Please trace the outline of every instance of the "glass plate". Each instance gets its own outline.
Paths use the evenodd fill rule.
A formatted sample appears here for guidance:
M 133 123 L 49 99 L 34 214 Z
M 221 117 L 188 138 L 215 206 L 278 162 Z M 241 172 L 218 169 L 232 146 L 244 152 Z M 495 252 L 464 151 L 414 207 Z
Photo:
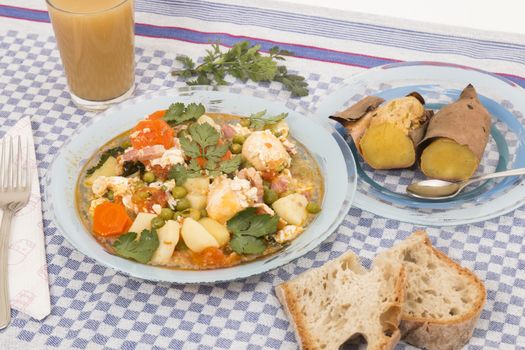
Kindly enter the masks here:
M 525 91 L 521 87 L 510 81 L 490 73 L 467 67 L 433 62 L 406 62 L 377 67 L 355 76 L 346 81 L 346 85 L 324 98 L 317 109 L 316 114 L 324 118 L 349 106 L 367 95 L 377 95 L 387 100 L 405 95 L 415 90 L 425 98 L 428 108 L 439 109 L 445 104 L 455 101 L 462 89 L 470 83 L 474 85 L 483 104 L 493 116 L 493 122 L 490 139 L 476 175 L 509 169 L 525 167 Z M 405 192 L 406 186 L 414 181 L 426 179 L 418 169 L 409 169 L 382 171 L 373 170 L 363 162 L 350 138 L 346 134 L 346 130 L 336 122 L 329 121 L 349 141 L 357 164 L 358 184 L 354 205 L 360 208 L 384 217 L 416 224 L 439 226 L 456 225 L 483 221 L 509 212 L 525 203 L 525 189 L 523 177 L 513 177 L 487 181 L 470 186 L 454 199 L 433 201 L 409 197 Z
M 345 141 L 333 127 L 318 124 L 314 120 L 287 108 L 280 102 L 271 99 L 268 94 L 255 91 L 256 97 L 241 93 L 239 89 L 195 87 L 189 88 L 171 89 L 141 96 L 118 105 L 97 116 L 81 129 L 77 131 L 63 147 L 53 162 L 46 176 L 46 207 L 53 214 L 55 224 L 72 245 L 84 254 L 105 265 L 135 277 L 150 280 L 180 283 L 202 283 L 238 279 L 261 273 L 280 266 L 303 255 L 324 241 L 339 225 L 350 208 L 356 188 L 357 177 L 351 151 Z M 319 164 L 324 177 L 325 193 L 322 212 L 297 239 L 278 253 L 256 261 L 234 267 L 204 271 L 192 271 L 176 270 L 141 264 L 107 253 L 84 227 L 75 209 L 75 191 L 76 183 L 83 165 L 99 148 L 115 136 L 131 128 L 141 119 L 153 111 L 168 107 L 172 102 L 203 103 L 208 111 L 246 115 L 266 109 L 269 115 L 285 112 L 290 113 L 287 119 L 293 136 L 307 147 Z

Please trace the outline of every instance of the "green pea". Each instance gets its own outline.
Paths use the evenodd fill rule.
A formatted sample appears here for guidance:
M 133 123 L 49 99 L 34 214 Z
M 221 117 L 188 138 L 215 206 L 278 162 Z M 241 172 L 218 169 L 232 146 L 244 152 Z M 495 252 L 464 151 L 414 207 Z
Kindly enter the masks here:
M 191 207 L 191 205 L 190 201 L 186 198 L 181 198 L 177 203 L 176 207 L 177 211 L 182 211 L 187 209 Z
M 233 154 L 238 154 L 242 152 L 242 145 L 236 143 L 232 143 L 234 144 L 231 144 L 230 149 Z
M 131 143 L 130 140 L 126 140 L 122 142 L 121 147 L 125 149 L 131 147 Z
M 241 126 L 245 127 L 249 127 L 251 123 L 250 119 L 248 118 L 241 118 L 240 123 Z
M 235 134 L 232 140 L 232 141 L 234 144 L 238 144 L 242 145 L 245 141 L 246 137 L 240 134 Z
M 160 218 L 164 219 L 165 220 L 171 220 L 173 217 L 173 210 L 172 210 L 169 208 L 162 208 L 160 214 L 159 213 Z
M 106 193 L 106 195 L 107 199 L 111 201 L 115 200 L 114 199 L 114 192 L 110 190 Z
M 155 229 L 158 229 L 164 226 L 165 224 L 165 220 L 160 217 L 157 216 L 151 220 L 151 227 Z
M 208 215 L 207 210 L 205 209 L 201 209 L 200 214 L 201 212 L 201 217 L 207 217 Z
M 269 205 L 273 204 L 279 197 L 276 191 L 269 189 L 265 189 L 263 199 L 265 204 Z
M 306 209 L 309 213 L 314 214 L 316 214 L 320 212 L 321 211 L 321 207 L 317 203 L 313 202 L 309 202 L 306 207 Z
M 172 196 L 176 199 L 181 199 L 185 197 L 186 196 L 188 192 L 186 188 L 181 186 L 175 186 L 172 190 Z
M 149 183 L 151 183 L 155 181 L 155 176 L 153 172 L 145 172 L 142 178 L 144 182 Z

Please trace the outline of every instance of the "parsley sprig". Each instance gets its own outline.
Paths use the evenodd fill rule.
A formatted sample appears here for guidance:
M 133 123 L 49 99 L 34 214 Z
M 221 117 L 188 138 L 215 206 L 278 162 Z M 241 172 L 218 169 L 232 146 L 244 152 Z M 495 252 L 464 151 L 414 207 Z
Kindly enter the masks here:
M 260 130 L 270 127 L 285 119 L 288 115 L 288 113 L 282 113 L 278 115 L 271 117 L 265 117 L 266 113 L 266 109 L 257 113 L 251 115 L 247 118 L 250 122 L 249 126 L 251 129 Z
M 150 261 L 159 245 L 159 241 L 157 233 L 155 229 L 150 230 L 143 230 L 138 241 L 137 238 L 138 234 L 135 232 L 129 232 L 120 236 L 113 244 L 116 254 L 122 257 L 135 260 L 141 263 L 146 263 Z
M 232 232 L 233 236 L 230 242 L 230 248 L 234 251 L 240 254 L 261 254 L 266 249 L 267 245 L 264 239 L 267 235 L 272 234 L 276 232 L 279 219 L 277 215 L 272 216 L 268 214 L 256 214 L 257 208 L 250 207 L 242 211 L 237 214 L 227 222 L 227 227 L 230 232 Z
M 190 103 L 187 106 L 183 103 L 172 103 L 163 117 L 166 122 L 174 124 L 181 124 L 185 122 L 197 119 L 205 113 L 205 108 L 203 104 Z
M 183 69 L 173 71 L 171 75 L 193 80 L 187 80 L 187 85 L 227 85 L 226 76 L 230 75 L 243 81 L 251 80 L 256 82 L 265 81 L 273 81 L 280 82 L 295 97 L 308 96 L 308 84 L 303 76 L 294 74 L 290 74 L 285 65 L 278 65 L 278 61 L 284 61 L 286 56 L 290 56 L 294 54 L 289 51 L 280 49 L 276 46 L 270 49 L 267 56 L 260 53 L 261 45 L 252 45 L 247 41 L 237 42 L 231 49 L 224 52 L 220 49 L 219 43 L 212 44 L 211 48 L 203 59 L 203 64 L 197 65 L 189 56 L 179 56 L 175 59 L 183 64 Z

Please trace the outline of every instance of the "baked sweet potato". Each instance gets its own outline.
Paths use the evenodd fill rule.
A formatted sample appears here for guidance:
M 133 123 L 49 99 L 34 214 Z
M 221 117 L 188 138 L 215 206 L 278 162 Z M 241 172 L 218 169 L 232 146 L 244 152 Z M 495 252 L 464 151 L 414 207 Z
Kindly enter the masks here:
M 475 172 L 483 156 L 489 137 L 491 126 L 491 115 L 480 102 L 475 88 L 470 84 L 461 93 L 458 100 L 444 107 L 433 117 L 428 126 L 425 138 L 420 142 L 419 146 L 422 151 L 420 165 L 422 172 L 428 177 L 450 181 L 459 181 L 469 179 Z
M 416 161 L 416 151 L 415 147 L 423 137 L 428 121 L 434 113 L 424 108 L 424 100 L 419 94 L 414 92 L 404 97 L 391 100 L 385 103 L 383 99 L 373 96 L 366 97 L 347 109 L 337 114 L 331 118 L 343 124 L 348 131 L 365 162 L 375 169 L 394 169 L 411 167 Z

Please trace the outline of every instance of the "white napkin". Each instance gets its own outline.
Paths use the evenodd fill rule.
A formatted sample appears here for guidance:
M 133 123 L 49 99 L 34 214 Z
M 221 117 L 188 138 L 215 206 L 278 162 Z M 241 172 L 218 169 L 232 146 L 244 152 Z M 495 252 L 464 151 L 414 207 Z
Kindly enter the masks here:
M 24 117 L 7 132 L 7 136 L 21 135 L 23 141 L 28 140 L 29 152 L 29 164 L 32 170 L 32 181 L 31 194 L 28 204 L 13 217 L 10 235 L 8 258 L 8 270 L 10 303 L 12 307 L 38 320 L 42 319 L 49 315 L 51 310 L 43 227 L 41 205 L 41 199 L 30 117 Z

